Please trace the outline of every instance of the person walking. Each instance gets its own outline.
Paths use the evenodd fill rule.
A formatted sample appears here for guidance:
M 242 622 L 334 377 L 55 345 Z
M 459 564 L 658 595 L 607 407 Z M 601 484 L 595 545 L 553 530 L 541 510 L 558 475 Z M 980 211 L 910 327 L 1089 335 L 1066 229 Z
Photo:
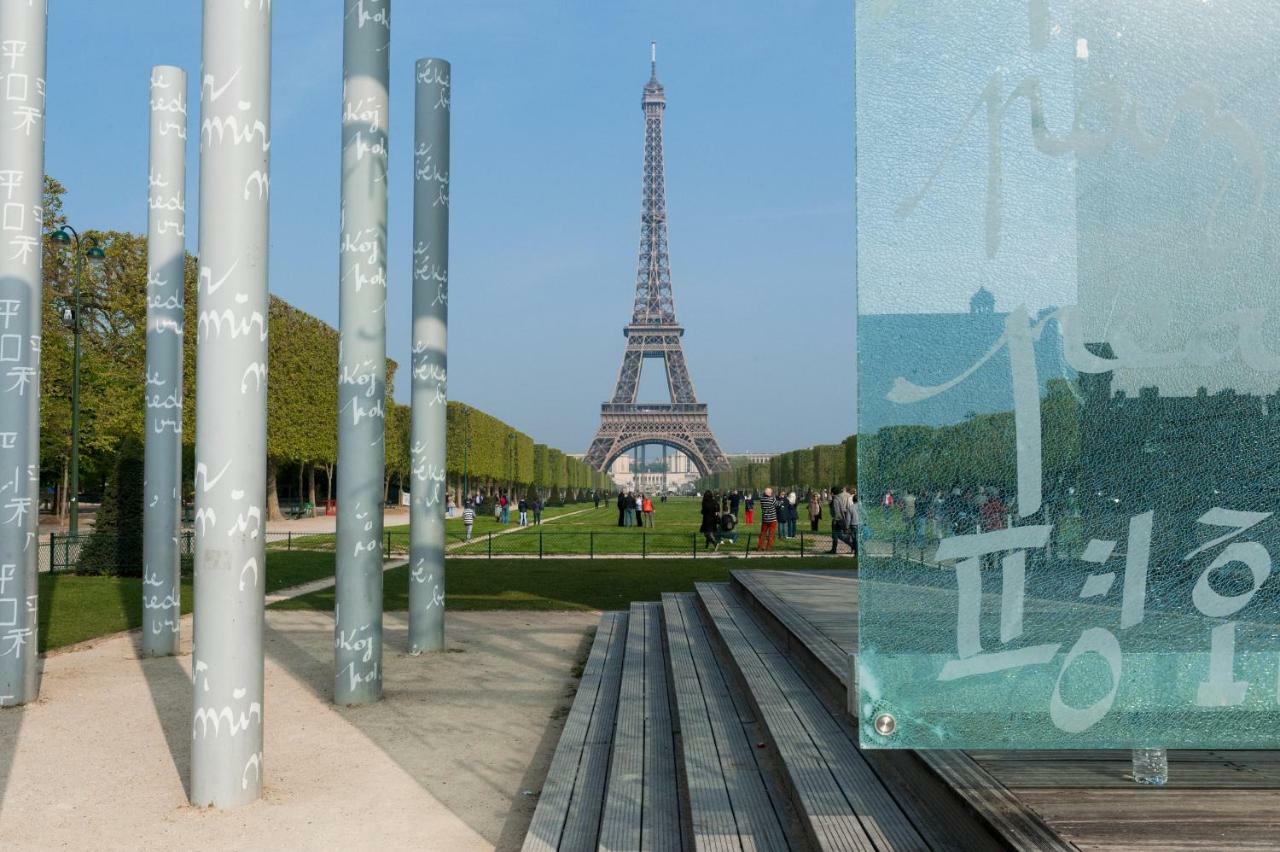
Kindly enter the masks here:
M 636 527 L 638 524 L 637 512 L 638 504 L 636 496 L 633 492 L 628 492 L 626 499 L 626 504 L 625 519 L 627 527 Z
M 838 551 L 838 544 L 841 540 L 847 544 L 856 556 L 859 519 L 855 501 L 848 486 L 838 489 L 833 488 L 834 495 L 831 501 L 832 523 L 832 543 L 830 553 L 835 555 Z
M 593 491 L 594 508 L 599 510 L 601 502 L 599 491 Z
M 644 527 L 653 528 L 654 524 L 654 508 L 651 497 L 647 495 L 642 495 L 641 506 L 642 517 Z
M 754 507 L 755 501 L 754 496 L 754 492 L 749 492 L 746 496 L 744 501 L 745 517 L 745 522 L 747 526 L 751 526 L 754 521 Z
M 730 496 L 730 508 L 731 512 L 734 516 L 736 522 L 739 512 L 741 497 L 741 492 L 735 489 Z
M 797 500 L 797 496 L 794 491 L 790 491 L 787 495 L 786 499 L 787 507 L 787 538 L 795 539 L 797 532 L 798 509 Z
M 617 503 L 618 516 L 617 527 L 625 527 L 625 517 L 626 501 L 625 494 L 621 491 L 618 492 Z
M 808 503 L 808 511 L 811 528 L 811 532 L 818 532 L 820 523 L 822 516 L 822 509 L 819 494 L 816 490 L 811 490 Z
M 500 498 L 495 498 L 493 510 L 495 523 L 501 523 L 502 509 Z
M 505 525 L 509 523 L 510 507 L 510 502 L 504 491 L 499 501 L 501 509 L 501 523 Z
M 831 519 L 831 545 L 830 554 L 837 554 L 839 541 L 845 540 L 846 526 L 846 503 L 849 495 L 841 489 L 833 487 L 829 503 L 829 507 Z
M 774 499 L 772 489 L 767 487 L 760 498 L 761 522 L 759 535 L 757 543 L 757 549 L 763 551 L 771 551 L 778 526 L 778 507 Z
M 462 518 L 465 530 L 465 541 L 469 541 L 472 539 L 473 529 L 476 517 L 476 513 L 474 508 L 469 501 L 465 507 L 462 514 Z
M 518 503 L 518 512 L 519 514 L 518 525 L 522 527 L 528 525 L 528 507 L 529 509 L 527 498 L 522 497 Z
M 718 547 L 719 513 L 719 502 L 716 496 L 709 488 L 703 491 L 701 510 L 702 523 L 699 530 L 704 536 L 706 550 Z
M 866 524 L 866 520 L 863 516 L 859 501 L 856 486 L 846 486 L 849 496 L 846 511 L 847 528 L 849 533 L 849 542 L 852 546 L 854 555 L 858 556 L 858 543 L 860 538 L 869 538 L 869 529 Z
M 540 495 L 535 495 L 534 499 L 532 503 L 533 521 L 534 525 L 540 525 L 543 507 L 543 502 Z

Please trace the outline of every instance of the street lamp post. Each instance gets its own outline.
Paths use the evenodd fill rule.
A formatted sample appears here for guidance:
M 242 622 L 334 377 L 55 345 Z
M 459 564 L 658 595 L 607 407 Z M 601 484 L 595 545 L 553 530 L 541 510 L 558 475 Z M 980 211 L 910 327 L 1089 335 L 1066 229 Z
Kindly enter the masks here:
M 69 534 L 74 537 L 78 534 L 79 452 L 79 419 L 81 310 L 82 310 L 81 292 L 84 264 L 86 258 L 96 267 L 100 266 L 106 256 L 93 237 L 86 237 L 84 241 L 89 247 L 81 252 L 81 238 L 78 232 L 69 225 L 64 225 L 49 236 L 53 241 L 64 246 L 73 245 L 76 258 L 76 264 L 72 286 L 72 306 L 64 308 L 62 316 L 63 322 L 73 333 L 72 419 L 71 426 L 70 492 L 69 499 Z

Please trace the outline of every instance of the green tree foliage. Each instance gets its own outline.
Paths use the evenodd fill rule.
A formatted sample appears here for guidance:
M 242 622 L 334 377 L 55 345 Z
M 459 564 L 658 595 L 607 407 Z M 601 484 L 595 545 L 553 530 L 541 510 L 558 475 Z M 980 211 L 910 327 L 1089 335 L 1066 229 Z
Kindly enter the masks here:
M 548 463 L 548 456 L 549 448 L 544 444 L 534 444 L 534 467 L 533 484 L 540 489 L 546 487 L 548 484 L 547 480 L 549 468 Z
M 809 481 L 814 487 L 825 488 L 837 483 L 841 476 L 844 459 L 844 446 L 837 445 L 817 445 L 812 449 L 813 461 L 813 470 L 812 477 Z
M 888 427 L 873 435 L 859 436 L 864 488 L 875 494 L 891 488 L 920 489 L 947 489 L 957 485 L 993 486 L 1009 493 L 1016 488 L 1015 430 L 1012 411 L 972 416 L 963 422 L 943 427 L 911 426 Z M 1050 379 L 1041 406 L 1043 433 L 1047 437 L 1043 449 L 1043 480 L 1048 488 L 1065 487 L 1075 484 L 1079 463 L 1078 401 L 1066 379 Z
M 857 468 L 857 436 L 849 436 L 839 444 L 823 445 L 799 449 L 773 455 L 768 462 L 750 462 L 745 459 L 731 459 L 731 469 L 700 479 L 694 484 L 697 489 L 710 488 L 717 490 L 748 490 L 759 491 L 767 486 L 793 488 L 804 490 L 829 488 L 833 485 L 855 484 Z
M 77 573 L 125 576 L 141 576 L 143 572 L 143 548 L 144 462 L 142 441 L 131 437 L 121 441 L 115 454 L 116 463 L 110 474 L 106 491 L 96 516 L 94 529 L 85 542 L 77 564 Z
M 122 441 L 143 441 L 144 407 L 146 286 L 146 237 L 122 231 L 89 231 L 81 234 L 83 250 L 91 238 L 102 247 L 107 257 L 101 275 L 85 268 L 82 287 L 81 382 L 81 480 L 90 492 L 113 473 Z M 320 320 L 272 296 L 268 311 L 268 457 L 277 474 L 309 465 L 331 471 L 337 457 L 337 331 Z M 448 474 L 459 487 L 465 470 L 475 487 L 510 488 L 534 485 L 583 490 L 595 483 L 604 488 L 603 474 L 540 444 L 516 428 L 475 408 L 451 400 L 447 408 Z M 46 238 L 44 248 L 44 299 L 41 384 L 41 475 L 46 484 L 62 482 L 69 459 L 73 336 L 62 323 L 61 310 L 71 304 L 77 262 L 74 252 Z M 198 261 L 188 254 L 184 272 L 186 307 L 184 330 L 184 489 L 189 496 L 193 464 L 197 322 Z M 391 399 L 397 363 L 388 359 L 385 408 L 387 481 L 408 481 L 410 470 L 410 410 Z M 45 236 L 66 223 L 63 206 L 66 190 L 55 179 L 45 178 Z
M 391 397 L 391 391 L 389 386 L 388 391 L 384 440 L 384 464 L 388 482 L 395 481 L 402 488 L 406 488 L 410 473 L 409 458 L 410 428 L 411 424 L 410 407 L 395 402 Z
M 277 297 L 271 297 L 268 311 L 268 363 L 267 454 L 278 462 L 333 462 L 337 455 L 337 391 L 338 335 L 336 330 L 317 318 L 292 306 Z

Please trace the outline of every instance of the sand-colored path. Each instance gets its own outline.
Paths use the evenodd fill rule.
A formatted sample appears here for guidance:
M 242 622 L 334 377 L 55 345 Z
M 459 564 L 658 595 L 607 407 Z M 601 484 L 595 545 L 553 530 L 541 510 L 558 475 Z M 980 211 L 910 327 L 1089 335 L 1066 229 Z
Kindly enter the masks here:
M 585 634 L 598 618 L 590 613 L 462 613 L 447 615 L 448 653 L 415 658 L 407 656 L 404 614 L 386 614 L 385 700 L 374 707 L 336 708 L 331 705 L 333 622 L 328 613 L 267 612 L 265 792 L 263 801 L 232 811 L 199 810 L 187 805 L 185 787 L 189 756 L 191 699 L 189 643 L 182 657 L 140 661 L 135 650 L 136 634 L 118 635 L 94 645 L 48 656 L 38 704 L 0 712 L 0 844 L 5 849 L 125 849 L 174 847 L 208 849 L 406 849 L 457 850 L 519 847 L 537 798 L 523 793 L 541 786 L 571 695 L 573 665 L 586 654 Z M 182 635 L 191 635 L 188 616 Z

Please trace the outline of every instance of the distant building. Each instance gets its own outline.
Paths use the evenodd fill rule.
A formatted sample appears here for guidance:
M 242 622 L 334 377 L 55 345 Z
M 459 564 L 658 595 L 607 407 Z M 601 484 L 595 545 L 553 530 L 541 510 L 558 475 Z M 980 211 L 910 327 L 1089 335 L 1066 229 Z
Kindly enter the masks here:
M 858 432 L 870 435 L 887 426 L 904 425 L 942 426 L 961 422 L 971 416 L 1013 409 L 1008 352 L 1001 350 L 958 387 L 922 401 L 909 404 L 892 403 L 887 397 L 899 376 L 921 386 L 938 385 L 953 379 L 983 358 L 1003 333 L 1007 313 L 995 311 L 995 297 L 983 287 L 971 298 L 969 313 L 901 314 L 860 315 L 858 319 Z M 1065 364 L 1058 322 L 1049 321 L 1035 346 L 1037 369 L 1042 392 L 1048 380 L 1057 377 L 1073 379 L 1075 374 Z M 1033 320 L 1033 324 L 1053 311 L 1047 308 Z
M 616 488 L 647 492 L 658 492 L 665 488 L 670 491 L 676 491 L 693 482 L 699 477 L 697 467 L 684 453 L 664 447 L 664 453 L 660 460 L 645 461 L 642 466 L 637 448 L 617 456 L 607 472 Z
M 768 463 L 776 453 L 740 453 L 738 454 L 726 454 L 731 462 L 742 460 L 752 464 Z

